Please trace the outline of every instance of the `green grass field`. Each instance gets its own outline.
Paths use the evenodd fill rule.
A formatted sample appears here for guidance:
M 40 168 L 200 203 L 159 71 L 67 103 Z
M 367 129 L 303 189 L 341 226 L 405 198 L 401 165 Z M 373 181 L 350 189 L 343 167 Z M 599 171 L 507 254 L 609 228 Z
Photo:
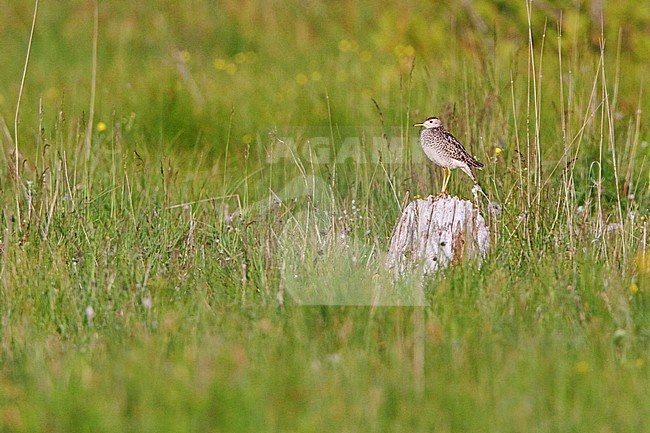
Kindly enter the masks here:
M 96 25 L 94 1 L 40 2 L 25 80 L 21 85 L 35 4 L 0 0 L 0 159 L 1 234 L 0 239 L 0 432 L 311 432 L 650 432 L 650 255 L 645 254 L 650 197 L 647 73 L 650 63 L 650 5 L 640 2 L 478 0 L 461 2 L 247 1 L 130 2 L 119 0 L 99 2 Z M 378 286 L 399 298 L 419 287 L 416 277 L 394 282 L 382 266 L 392 228 L 408 200 L 438 192 L 443 174 L 424 159 L 413 123 L 437 114 L 485 167 L 478 178 L 489 199 L 479 203 L 491 229 L 491 251 L 481 266 L 467 262 L 424 281 L 424 306 L 375 305 L 367 294 Z M 472 182 L 456 171 L 449 189 L 469 199 Z M 304 293 L 316 293 L 320 301 L 305 305 Z M 499 214 L 489 212 L 489 200 L 503 207 Z

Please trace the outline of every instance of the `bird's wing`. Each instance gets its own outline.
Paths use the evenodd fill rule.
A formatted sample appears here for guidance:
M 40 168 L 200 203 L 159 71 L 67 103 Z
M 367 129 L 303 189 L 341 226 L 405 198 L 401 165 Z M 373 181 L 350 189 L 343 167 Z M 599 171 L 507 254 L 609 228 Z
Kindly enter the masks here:
M 468 153 L 462 144 L 448 131 L 444 130 L 443 132 L 447 141 L 453 144 L 453 148 L 449 150 L 453 158 L 460 160 L 466 163 L 471 167 L 478 168 L 482 168 L 483 164 L 478 161 Z

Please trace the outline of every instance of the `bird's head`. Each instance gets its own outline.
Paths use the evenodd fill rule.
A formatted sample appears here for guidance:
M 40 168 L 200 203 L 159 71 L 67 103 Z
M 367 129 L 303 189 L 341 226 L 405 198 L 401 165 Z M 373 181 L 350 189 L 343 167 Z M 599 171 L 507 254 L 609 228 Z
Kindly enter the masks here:
M 427 129 L 436 128 L 442 127 L 442 123 L 440 119 L 436 117 L 428 117 L 424 122 L 415 124 L 412 126 L 419 126 L 427 128 Z

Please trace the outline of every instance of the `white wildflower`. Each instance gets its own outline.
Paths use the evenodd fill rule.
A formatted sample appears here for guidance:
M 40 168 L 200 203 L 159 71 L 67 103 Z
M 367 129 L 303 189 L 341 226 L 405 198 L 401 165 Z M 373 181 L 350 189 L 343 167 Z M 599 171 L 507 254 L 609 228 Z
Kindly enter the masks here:
M 95 318 L 95 313 L 93 307 L 89 305 L 85 309 L 85 314 L 88 324 L 92 326 L 93 320 L 94 316 Z

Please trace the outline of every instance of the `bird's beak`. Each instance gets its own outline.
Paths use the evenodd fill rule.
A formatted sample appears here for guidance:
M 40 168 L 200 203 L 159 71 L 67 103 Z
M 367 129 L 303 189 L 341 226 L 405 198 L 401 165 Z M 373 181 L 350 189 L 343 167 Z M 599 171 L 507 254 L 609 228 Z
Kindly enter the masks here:
M 425 125 L 422 123 L 417 123 L 413 125 L 414 127 L 423 126 Z

